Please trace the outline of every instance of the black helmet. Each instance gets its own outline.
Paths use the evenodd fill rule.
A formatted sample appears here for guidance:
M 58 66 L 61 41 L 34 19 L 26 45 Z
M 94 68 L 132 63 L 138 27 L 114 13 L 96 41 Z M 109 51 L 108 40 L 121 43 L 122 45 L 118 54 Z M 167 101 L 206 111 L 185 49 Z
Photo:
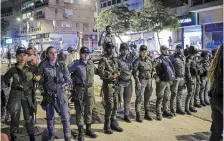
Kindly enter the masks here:
M 115 46 L 112 42 L 108 42 L 105 44 L 105 48 L 114 48 Z
M 176 45 L 176 50 L 178 48 L 182 49 L 183 48 L 181 44 L 177 44 L 179 45 Z
M 191 46 L 188 48 L 188 52 L 191 54 L 196 54 L 197 52 L 197 50 L 195 46 Z
M 121 43 L 120 48 L 120 50 L 123 50 L 128 49 L 128 45 L 125 43 Z
M 16 54 L 17 55 L 23 53 L 27 54 L 27 50 L 25 48 L 21 47 L 19 47 L 18 49 L 17 47 Z
M 82 47 L 80 50 L 80 54 L 89 53 L 90 53 L 90 52 L 89 48 L 85 47 Z
M 71 47 L 68 47 L 67 50 L 68 52 L 73 51 L 75 50 Z
M 147 50 L 147 46 L 145 45 L 141 45 L 139 50 L 142 51 L 143 51 Z

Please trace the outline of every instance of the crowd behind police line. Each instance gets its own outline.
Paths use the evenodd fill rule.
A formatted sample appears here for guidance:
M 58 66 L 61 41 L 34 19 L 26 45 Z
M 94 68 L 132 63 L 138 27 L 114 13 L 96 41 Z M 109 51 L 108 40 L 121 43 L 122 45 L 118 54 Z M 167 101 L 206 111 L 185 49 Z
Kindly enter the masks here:
M 143 122 L 140 114 L 141 110 L 141 103 L 144 102 L 144 120 L 153 120 L 150 111 L 150 100 L 153 89 L 151 84 L 154 78 L 156 82 L 156 119 L 161 121 L 163 117 L 171 118 L 177 114 L 186 114 L 191 115 L 191 112 L 197 112 L 195 107 L 199 108 L 203 106 L 209 105 L 208 98 L 209 82 L 206 76 L 211 61 L 209 51 L 202 52 L 200 56 L 194 46 L 190 46 L 188 50 L 188 56 L 184 57 L 182 45 L 176 45 L 176 52 L 170 57 L 167 46 L 161 46 L 160 50 L 161 55 L 154 60 L 148 55 L 147 46 L 141 45 L 138 56 L 134 47 L 129 53 L 129 46 L 125 43 L 121 43 L 118 57 L 114 57 L 114 52 L 115 45 L 110 41 L 103 43 L 104 49 L 104 54 L 99 63 L 98 68 L 96 68 L 90 56 L 90 51 L 86 46 L 80 49 L 80 60 L 70 61 L 70 65 L 65 63 L 65 60 L 59 61 L 57 57 L 57 51 L 55 47 L 48 47 L 46 51 L 46 58 L 37 66 L 35 59 L 29 60 L 27 55 L 28 51 L 23 48 L 18 48 L 16 52 L 17 59 L 17 63 L 8 70 L 4 76 L 4 81 L 9 87 L 9 79 L 13 78 L 7 107 L 12 118 L 10 125 L 10 136 L 13 141 L 17 138 L 16 134 L 19 124 L 20 111 L 22 106 L 24 113 L 25 125 L 31 141 L 35 141 L 34 131 L 33 114 L 36 109 L 32 91 L 36 82 L 40 83 L 43 87 L 43 100 L 41 104 L 42 109 L 46 111 L 47 126 L 49 134 L 49 141 L 55 140 L 54 119 L 55 111 L 60 115 L 64 134 L 64 139 L 67 141 L 71 140 L 70 122 L 70 118 L 67 95 L 65 93 L 65 85 L 69 83 L 72 87 L 72 101 L 75 105 L 76 115 L 76 123 L 78 127 L 78 141 L 84 141 L 84 123 L 86 126 L 86 135 L 96 139 L 97 135 L 92 130 L 91 126 L 92 122 L 92 111 L 94 107 L 95 98 L 94 93 L 94 74 L 99 75 L 103 81 L 102 88 L 105 106 L 105 113 L 104 132 L 107 134 L 113 134 L 113 131 L 121 132 L 124 130 L 119 125 L 116 115 L 119 102 L 124 101 L 124 121 L 131 123 L 129 114 L 133 88 L 132 79 L 133 75 L 135 82 L 135 89 L 136 99 L 135 103 L 136 119 L 137 122 Z M 185 85 L 188 91 L 184 110 L 181 106 L 181 99 Z

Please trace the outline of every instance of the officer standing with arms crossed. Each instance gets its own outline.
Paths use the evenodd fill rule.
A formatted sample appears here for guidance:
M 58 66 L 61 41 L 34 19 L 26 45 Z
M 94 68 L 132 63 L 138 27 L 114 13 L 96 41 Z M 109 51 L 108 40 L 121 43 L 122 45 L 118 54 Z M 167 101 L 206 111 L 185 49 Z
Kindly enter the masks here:
M 150 115 L 150 99 L 153 91 L 152 84 L 152 76 L 155 76 L 155 70 L 153 66 L 153 62 L 151 58 L 147 56 L 147 46 L 143 45 L 141 45 L 140 49 L 139 56 L 133 63 L 133 74 L 135 79 L 136 87 L 136 99 L 135 103 L 136 117 L 136 121 L 139 122 L 143 122 L 140 116 L 141 103 L 142 103 L 144 99 L 144 104 L 145 114 L 144 119 L 149 120 L 153 120 L 151 116 Z
M 129 124 L 131 121 L 131 120 L 129 116 L 130 108 L 131 99 L 132 95 L 133 88 L 132 87 L 132 64 L 133 60 L 128 52 L 128 45 L 126 43 L 122 43 L 120 46 L 120 56 L 118 58 L 118 68 L 119 66 L 121 73 L 120 71 L 120 76 L 118 77 L 119 83 L 119 96 L 122 97 L 123 95 L 124 103 L 124 121 L 128 122 Z
M 16 135 L 16 134 L 17 129 L 18 131 L 21 108 L 22 105 L 25 122 L 25 126 L 27 130 L 29 137 L 30 141 L 35 141 L 34 132 L 34 124 L 32 120 L 32 117 L 35 110 L 35 108 L 34 104 L 32 100 L 32 96 L 31 92 L 33 88 L 33 86 L 34 80 L 38 81 L 40 80 L 40 76 L 34 74 L 37 74 L 37 68 L 32 65 L 27 64 L 27 50 L 24 48 L 19 47 L 16 51 L 16 54 L 17 62 L 14 67 L 12 67 L 8 70 L 4 76 L 5 80 L 9 87 L 9 84 L 10 78 L 13 78 L 9 99 L 7 107 L 11 116 L 10 131 L 11 141 L 16 141 L 17 136 Z
M 157 78 L 156 85 L 156 94 L 157 98 L 156 103 L 156 112 L 157 120 L 161 121 L 162 119 L 162 117 L 173 117 L 173 115 L 170 111 L 169 107 L 170 101 L 170 96 L 171 92 L 170 89 L 170 85 L 173 80 L 175 80 L 175 71 L 173 66 L 172 63 L 169 58 L 168 47 L 164 46 L 161 46 L 160 49 L 161 55 L 153 61 L 156 68 L 156 72 L 157 72 L 159 78 Z M 162 116 L 161 110 L 162 102 L 163 104 L 163 114 Z
M 174 67 L 175 71 L 175 79 L 171 88 L 171 93 L 170 106 L 171 112 L 174 114 L 172 115 L 176 115 L 176 113 L 183 115 L 185 114 L 181 107 L 181 98 L 183 94 L 183 91 L 185 87 L 185 62 L 186 60 L 184 54 L 183 49 L 181 45 L 177 45 L 176 47 L 176 51 L 174 55 L 170 57 L 170 59 Z
M 105 115 L 104 132 L 107 134 L 113 134 L 113 130 L 120 132 L 124 131 L 123 130 L 119 125 L 117 120 L 116 117 L 118 101 L 118 90 L 117 92 L 118 87 L 117 84 L 119 75 L 120 75 L 118 71 L 118 64 L 116 59 L 114 58 L 113 53 L 114 46 L 113 43 L 108 42 L 105 46 L 105 54 L 101 59 L 98 66 L 98 73 L 101 78 L 103 81 L 103 86 L 102 84 L 103 89 L 105 105 Z
M 84 141 L 84 137 L 83 124 L 84 124 L 83 119 L 85 120 L 86 128 L 86 135 L 92 138 L 96 138 L 98 136 L 92 131 L 91 127 L 92 121 L 92 112 L 94 104 L 94 74 L 96 74 L 96 70 L 97 70 L 94 64 L 89 55 L 90 51 L 87 47 L 82 47 L 80 50 L 80 60 L 76 60 L 72 63 L 70 69 L 69 67 L 69 71 L 72 75 L 73 85 L 74 90 L 72 96 L 74 100 L 75 104 L 76 116 L 76 121 L 78 128 L 79 133 L 78 136 L 78 141 Z
M 67 97 L 65 93 L 65 84 L 67 83 L 71 83 L 71 82 L 68 70 L 65 64 L 61 62 L 57 61 L 57 51 L 55 47 L 51 46 L 47 48 L 46 53 L 46 59 L 40 63 L 39 68 L 39 74 L 42 76 L 40 82 L 43 86 L 44 92 L 42 93 L 43 97 L 42 104 L 41 102 L 42 109 L 46 111 L 47 126 L 49 134 L 49 138 L 48 141 L 53 141 L 55 138 L 54 122 L 54 118 L 55 110 L 59 115 L 61 119 L 63 127 L 64 137 L 65 141 L 70 141 L 71 139 L 70 122 L 70 117 Z
M 197 61 L 195 56 L 197 52 L 196 48 L 194 46 L 190 46 L 188 50 L 189 55 L 186 59 L 186 64 L 185 68 L 186 74 L 187 90 L 188 92 L 185 104 L 185 112 L 189 115 L 191 115 L 191 112 L 197 112 L 197 111 L 194 107 L 194 99 L 195 93 L 196 87 L 195 89 L 196 81 L 197 72 L 196 65 Z

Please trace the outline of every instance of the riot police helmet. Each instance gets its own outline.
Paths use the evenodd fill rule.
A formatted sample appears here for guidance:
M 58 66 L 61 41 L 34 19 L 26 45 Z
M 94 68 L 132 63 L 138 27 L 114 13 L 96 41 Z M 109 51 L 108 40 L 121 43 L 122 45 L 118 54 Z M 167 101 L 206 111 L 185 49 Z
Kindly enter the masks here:
M 142 51 L 147 51 L 147 46 L 145 45 L 141 45 L 139 50 Z

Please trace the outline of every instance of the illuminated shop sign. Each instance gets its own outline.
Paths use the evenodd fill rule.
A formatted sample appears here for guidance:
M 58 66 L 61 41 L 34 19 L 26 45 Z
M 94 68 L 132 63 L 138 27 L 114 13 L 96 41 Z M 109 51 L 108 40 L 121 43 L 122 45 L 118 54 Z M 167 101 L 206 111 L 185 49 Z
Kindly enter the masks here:
M 197 13 L 192 13 L 194 12 L 190 13 L 189 14 L 178 17 L 179 21 L 180 27 L 190 26 L 195 25 L 197 25 L 198 22 Z

